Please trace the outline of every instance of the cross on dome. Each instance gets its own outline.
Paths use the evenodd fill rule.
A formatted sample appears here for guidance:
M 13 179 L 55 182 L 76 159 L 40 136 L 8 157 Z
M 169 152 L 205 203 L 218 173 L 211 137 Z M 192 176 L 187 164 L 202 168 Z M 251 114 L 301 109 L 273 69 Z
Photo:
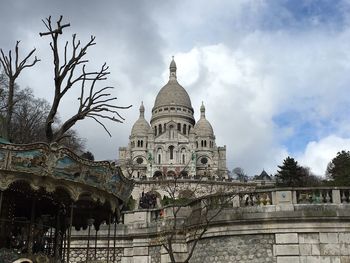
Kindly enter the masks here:
M 172 80 L 176 80 L 176 71 L 177 69 L 176 64 L 174 60 L 174 56 L 172 56 L 172 61 L 171 61 L 169 69 L 170 69 L 170 75 L 169 79 Z

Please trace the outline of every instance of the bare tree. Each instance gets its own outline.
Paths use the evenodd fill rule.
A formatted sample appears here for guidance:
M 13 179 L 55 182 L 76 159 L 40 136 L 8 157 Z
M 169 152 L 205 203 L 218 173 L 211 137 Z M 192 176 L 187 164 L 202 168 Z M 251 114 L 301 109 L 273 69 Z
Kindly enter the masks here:
M 15 54 L 13 59 L 11 49 L 6 56 L 4 52 L 1 48 L 0 51 L 1 55 L 0 58 L 0 62 L 3 68 L 5 74 L 7 78 L 7 87 L 8 85 L 6 108 L 6 115 L 2 124 L 3 128 L 3 135 L 6 139 L 10 139 L 11 130 L 11 120 L 12 120 L 14 104 L 15 104 L 14 97 L 15 85 L 16 81 L 23 69 L 31 67 L 35 65 L 35 64 L 40 61 L 35 55 L 35 59 L 30 62 L 29 61 L 33 55 L 36 49 L 31 50 L 23 60 L 20 60 L 19 55 L 19 45 L 20 41 L 17 41 L 15 47 Z
M 59 36 L 63 33 L 63 29 L 70 26 L 69 22 L 66 24 L 62 23 L 62 15 L 55 25 L 48 16 L 43 22 L 48 31 L 40 34 L 40 36 L 51 36 L 50 46 L 53 54 L 54 72 L 54 81 L 55 91 L 51 109 L 47 117 L 45 131 L 48 142 L 56 141 L 56 143 L 66 136 L 66 132 L 78 121 L 86 118 L 90 118 L 94 120 L 103 127 L 106 132 L 111 136 L 111 134 L 100 119 L 107 119 L 116 122 L 121 122 L 125 119 L 118 113 L 118 110 L 130 108 L 132 105 L 126 107 L 116 106 L 112 104 L 117 98 L 108 93 L 114 87 L 106 86 L 102 88 L 97 88 L 97 83 L 106 79 L 110 72 L 108 71 L 109 67 L 104 63 L 98 71 L 87 71 L 86 66 L 88 62 L 86 56 L 88 49 L 96 44 L 94 35 L 90 39 L 85 45 L 81 45 L 80 41 L 76 39 L 76 34 L 73 34 L 71 44 L 71 52 L 69 52 L 69 41 L 66 41 L 62 54 L 59 47 Z M 76 86 L 80 86 L 79 106 L 77 112 L 67 120 L 54 132 L 53 125 L 60 103 L 65 94 Z
M 177 263 L 175 246 L 179 235 L 184 235 L 188 230 L 188 226 L 183 220 L 183 213 L 187 214 L 187 218 L 191 218 L 191 225 L 193 241 L 188 246 L 188 252 L 185 259 L 180 262 L 188 263 L 193 255 L 193 254 L 198 243 L 203 237 L 207 231 L 210 225 L 228 205 L 232 204 L 233 199 L 237 194 L 237 189 L 232 189 L 226 185 L 219 187 L 214 184 L 208 184 L 205 190 L 202 189 L 202 180 L 193 181 L 192 185 L 184 184 L 179 181 L 180 177 L 176 176 L 171 180 L 165 180 L 159 183 L 162 184 L 161 188 L 169 195 L 169 199 L 170 204 L 167 208 L 171 215 L 169 220 L 164 224 L 162 225 L 161 230 L 158 235 L 158 241 L 167 252 L 172 263 Z M 190 211 L 187 211 L 191 208 L 195 207 L 192 212 L 193 214 L 189 216 Z M 199 195 L 201 196 L 195 199 L 195 195 Z
M 42 99 L 35 98 L 33 92 L 29 87 L 25 89 L 16 91 L 14 95 L 14 99 L 16 102 L 13 109 L 13 115 L 11 125 L 11 131 L 12 142 L 17 143 L 28 143 L 41 141 L 45 141 L 44 131 L 43 129 L 45 125 L 45 116 L 47 116 L 50 106 L 46 100 Z
M 238 167 L 237 167 L 233 169 L 232 172 L 236 177 L 237 175 L 237 179 L 242 182 L 247 182 L 248 180 L 248 176 L 243 169 L 244 168 Z

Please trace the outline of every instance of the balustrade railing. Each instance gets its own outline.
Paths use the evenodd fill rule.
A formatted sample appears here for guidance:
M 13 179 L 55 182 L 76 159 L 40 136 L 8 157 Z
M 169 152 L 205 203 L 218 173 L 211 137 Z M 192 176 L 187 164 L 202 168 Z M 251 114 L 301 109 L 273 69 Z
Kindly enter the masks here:
M 344 189 L 340 190 L 341 203 L 344 204 L 350 204 L 350 189 Z
M 299 204 L 316 204 L 333 203 L 333 200 L 332 189 L 309 189 L 305 190 L 296 190 L 297 202 Z
M 240 205 L 241 207 L 254 206 L 262 206 L 271 205 L 272 203 L 272 192 L 260 192 L 256 193 L 250 193 L 240 194 L 239 197 L 240 201 Z
M 212 209 L 225 208 L 223 209 L 241 208 L 249 212 L 281 211 L 285 209 L 289 211 L 293 210 L 293 206 L 301 208 L 302 206 L 319 205 L 350 205 L 350 187 L 317 187 L 313 188 L 284 188 L 262 189 L 257 189 L 254 191 L 241 192 L 229 194 L 210 196 L 199 198 L 190 203 L 192 214 L 193 215 L 199 214 L 206 209 Z M 140 217 L 149 222 L 155 222 L 167 218 L 171 218 L 171 213 L 169 214 L 164 211 L 168 208 L 164 207 L 163 208 L 146 210 L 135 211 L 135 213 L 145 213 L 146 216 Z M 133 213 L 128 212 L 129 222 L 134 222 L 137 217 L 133 216 Z M 273 208 L 278 206 L 278 210 Z M 347 209 L 347 206 L 343 207 Z

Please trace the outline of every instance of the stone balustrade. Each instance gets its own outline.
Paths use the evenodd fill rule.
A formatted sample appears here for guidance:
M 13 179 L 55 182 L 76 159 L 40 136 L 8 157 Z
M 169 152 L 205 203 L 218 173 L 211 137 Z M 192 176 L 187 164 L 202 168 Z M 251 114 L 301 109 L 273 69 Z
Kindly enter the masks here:
M 201 197 L 192 202 L 189 207 L 182 207 L 177 215 L 177 221 L 182 230 L 177 236 L 177 240 L 174 249 L 178 262 L 183 262 L 194 239 L 193 232 L 198 223 L 199 212 L 205 203 L 213 211 L 222 205 L 225 205 L 221 212 L 209 225 L 207 231 L 199 242 L 190 262 L 208 262 L 221 263 L 228 262 L 255 263 L 262 262 L 285 263 L 323 262 L 350 263 L 350 204 L 349 199 L 350 187 L 317 187 L 313 188 L 283 188 L 257 189 L 253 191 L 241 191 L 223 196 L 215 195 L 206 198 Z M 115 244 L 111 241 L 110 246 L 118 257 L 114 262 L 123 263 L 152 262 L 169 263 L 169 258 L 166 251 L 161 245 L 163 232 L 171 223 L 173 216 L 173 208 L 169 206 L 161 208 L 127 211 L 123 213 L 123 224 L 117 225 L 116 232 L 118 237 Z M 97 242 L 97 248 L 106 249 L 107 228 L 99 230 L 101 236 Z M 91 244 L 95 244 L 92 237 Z

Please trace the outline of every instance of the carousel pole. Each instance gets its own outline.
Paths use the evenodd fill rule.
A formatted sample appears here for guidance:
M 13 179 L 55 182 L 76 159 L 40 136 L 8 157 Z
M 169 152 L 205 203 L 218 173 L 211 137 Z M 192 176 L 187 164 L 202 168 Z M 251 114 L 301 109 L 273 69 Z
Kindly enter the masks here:
M 74 207 L 73 203 L 71 204 L 70 215 L 68 230 L 68 234 L 67 247 L 67 263 L 69 263 L 70 255 L 70 249 L 71 235 L 71 231 L 73 220 Z
M 116 235 L 117 221 L 117 217 L 115 216 L 114 226 L 114 230 L 113 243 L 113 262 L 115 262 L 115 259 L 116 255 L 115 257 L 116 249 Z
M 0 191 L 0 220 L 1 218 L 2 205 L 3 199 L 3 191 Z
M 58 261 L 59 255 L 59 249 L 60 233 L 60 207 L 57 207 L 56 222 L 55 236 L 55 240 L 53 250 L 54 248 L 54 258 L 55 262 Z
M 95 227 L 95 241 L 94 256 L 95 260 L 97 260 L 97 242 L 98 230 L 96 226 Z
M 91 227 L 94 221 L 94 219 L 88 219 L 88 238 L 87 245 L 86 258 L 86 262 L 88 262 L 89 258 L 89 253 L 90 239 Z
M 2 209 L 3 197 L 3 191 L 0 191 L 0 236 L 2 236 L 3 228 L 3 222 L 1 216 Z
M 32 198 L 32 203 L 31 210 L 30 221 L 28 237 L 28 253 L 31 255 L 33 251 L 33 237 L 35 216 L 35 210 L 36 202 L 35 198 Z
M 108 230 L 107 243 L 108 241 L 107 246 L 107 263 L 109 263 L 109 258 L 110 250 L 109 252 L 110 248 L 109 250 L 110 246 L 109 245 L 110 241 L 109 243 L 110 239 L 110 234 L 111 226 L 110 228 L 111 222 L 111 214 L 109 214 L 108 226 Z

